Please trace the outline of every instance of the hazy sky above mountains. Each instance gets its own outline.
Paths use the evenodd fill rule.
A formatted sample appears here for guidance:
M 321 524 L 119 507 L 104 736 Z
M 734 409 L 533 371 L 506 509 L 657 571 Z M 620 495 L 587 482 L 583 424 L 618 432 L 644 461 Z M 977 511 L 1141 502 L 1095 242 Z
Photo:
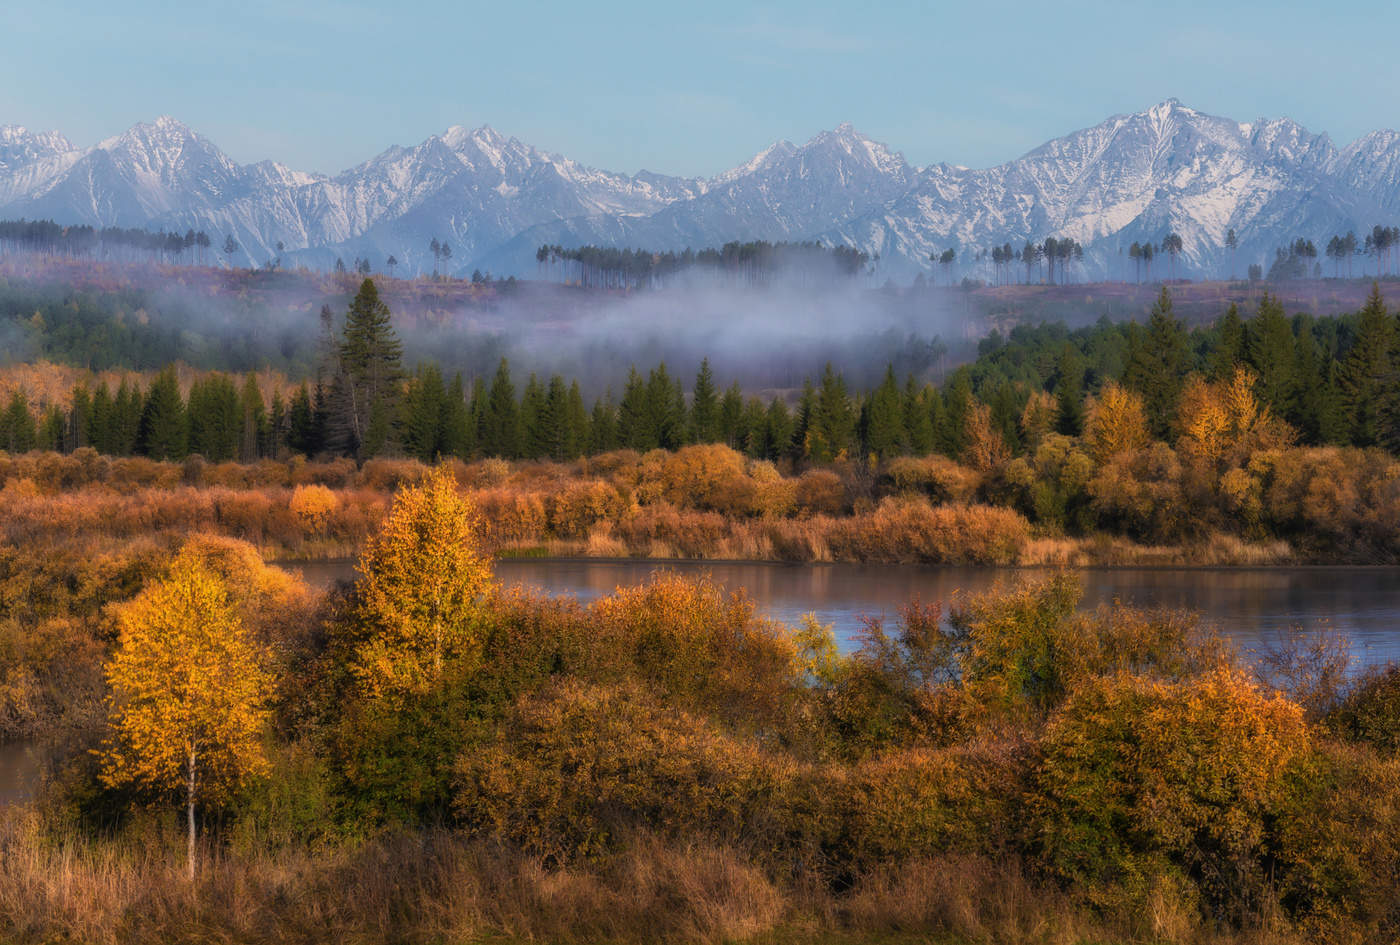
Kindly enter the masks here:
M 362 0 L 208 0 L 204 2 L 54 0 L 9 4 L 0 19 L 0 123 L 61 132 L 82 146 L 164 113 L 180 117 L 240 162 L 274 158 L 302 170 L 335 172 L 369 158 L 390 142 L 410 145 L 453 124 L 486 125 L 597 167 L 708 176 L 742 162 L 780 136 L 799 142 L 843 121 L 902 150 L 915 165 L 940 161 L 977 166 L 1001 163 L 1057 135 L 1175 96 L 1193 107 L 1242 120 L 1287 116 L 1344 143 L 1369 130 L 1400 125 L 1400 61 L 1391 48 L 1400 26 L 1400 6 L 1375 0 L 1342 4 L 1244 1 L 1129 4 L 1076 0 L 984 4 L 889 1 L 868 4 L 715 0 L 683 4 L 648 2 L 366 2 Z

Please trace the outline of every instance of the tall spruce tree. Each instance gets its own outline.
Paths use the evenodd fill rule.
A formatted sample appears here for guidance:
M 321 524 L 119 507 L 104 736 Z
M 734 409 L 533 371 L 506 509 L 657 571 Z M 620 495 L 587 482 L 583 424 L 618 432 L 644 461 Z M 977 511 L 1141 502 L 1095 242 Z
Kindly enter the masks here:
M 617 434 L 620 445 L 625 448 L 646 452 L 659 446 L 650 420 L 647 384 L 635 367 L 631 367 L 618 408 Z
M 817 392 L 813 417 L 808 437 L 808 455 L 814 462 L 823 463 L 832 461 L 849 451 L 854 444 L 856 417 L 843 376 L 828 361 L 823 370 Z
M 433 462 L 444 450 L 444 412 L 446 397 L 440 368 L 433 364 L 418 366 L 404 395 L 403 445 L 406 452 L 424 462 Z
M 356 449 L 363 458 L 390 449 L 395 439 L 394 423 L 399 413 L 398 396 L 402 370 L 402 346 L 392 325 L 390 309 L 380 298 L 373 279 L 365 278 L 348 309 L 339 352 L 339 368 L 345 382 L 340 409 L 348 412 L 349 425 Z
M 719 400 L 709 360 L 703 359 L 694 384 L 691 407 L 691 441 L 701 443 L 711 443 L 719 440 Z
M 919 388 L 912 374 L 907 377 L 903 394 L 903 405 L 905 425 L 909 438 L 909 449 L 912 454 L 923 457 L 933 450 L 935 435 L 928 390 Z
M 548 420 L 546 416 L 547 406 L 545 389 L 535 373 L 531 373 L 522 395 L 520 407 L 520 457 L 528 459 L 539 459 L 548 455 L 548 447 L 544 426 Z
M 903 399 L 892 364 L 887 366 L 884 378 L 879 386 L 870 396 L 866 413 L 865 445 L 868 452 L 879 459 L 888 459 L 907 452 L 909 443 Z
M 304 381 L 293 397 L 289 412 L 287 443 L 292 451 L 310 457 L 315 456 L 320 450 L 320 446 L 316 422 L 315 410 L 308 385 Z
M 188 440 L 188 421 L 184 402 L 181 395 L 178 378 L 173 367 L 168 367 L 157 374 L 148 391 L 140 416 L 137 440 L 141 454 L 156 460 L 180 460 L 186 456 Z
M 241 426 L 239 452 L 242 462 L 253 462 L 265 454 L 265 447 L 270 437 L 270 426 L 266 408 L 256 375 L 251 372 L 246 377 L 239 401 L 241 417 Z
M 485 408 L 481 414 L 481 427 L 478 439 L 482 453 L 488 457 L 515 458 L 518 454 L 520 437 L 518 406 L 507 360 L 502 357 L 486 398 Z
M 1133 325 L 1128 359 L 1123 378 L 1125 385 L 1135 390 L 1142 396 L 1149 423 L 1154 436 L 1165 439 L 1170 437 L 1185 379 L 1191 365 L 1189 341 L 1185 328 L 1175 316 L 1169 291 L 1163 286 L 1144 330 Z
M 1359 446 L 1381 445 L 1387 438 L 1386 398 L 1388 385 L 1394 384 L 1397 365 L 1394 349 L 1396 326 L 1388 314 L 1378 283 L 1374 283 L 1369 297 L 1359 316 L 1355 338 L 1341 365 L 1339 381 L 1350 443 Z
M 442 409 L 440 448 L 443 454 L 464 459 L 470 456 L 475 446 L 475 429 L 462 376 L 459 371 L 448 387 Z
M 1247 359 L 1258 379 L 1255 388 L 1256 395 L 1278 415 L 1294 423 L 1299 423 L 1298 397 L 1299 393 L 1296 372 L 1296 343 L 1291 324 L 1285 314 L 1282 301 L 1266 292 L 1260 301 L 1258 313 L 1247 325 Z
M 1069 436 L 1078 436 L 1083 432 L 1085 415 L 1085 366 L 1077 348 L 1073 344 L 1067 343 L 1062 347 L 1056 362 L 1055 378 L 1053 391 L 1057 404 L 1056 428 L 1059 433 Z
M 719 405 L 718 428 L 715 440 L 736 449 L 740 447 L 740 438 L 742 434 L 742 415 L 744 400 L 740 386 L 736 381 L 724 392 Z
M 1210 356 L 1207 368 L 1210 378 L 1215 381 L 1226 380 L 1233 376 L 1236 367 L 1244 361 L 1246 354 L 1246 329 L 1244 323 L 1240 318 L 1237 305 L 1232 302 L 1216 327 L 1217 339 Z

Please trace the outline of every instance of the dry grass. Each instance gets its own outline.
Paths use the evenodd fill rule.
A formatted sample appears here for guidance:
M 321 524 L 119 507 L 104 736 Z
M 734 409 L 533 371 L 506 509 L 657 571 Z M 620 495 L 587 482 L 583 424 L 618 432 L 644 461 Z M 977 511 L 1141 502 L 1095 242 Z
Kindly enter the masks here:
M 960 855 L 916 860 L 874 871 L 840 894 L 801 871 L 776 878 L 733 850 L 709 845 L 670 845 L 642 836 L 612 860 L 560 869 L 511 850 L 494 848 L 442 831 L 382 838 L 323 851 L 240 858 L 214 851 L 194 886 L 184 879 L 174 824 L 147 824 L 142 837 L 96 843 L 58 843 L 41 834 L 36 815 L 17 809 L 0 821 L 0 938 L 9 943 L 81 942 L 90 945 L 135 943 L 394 943 L 517 942 L 717 945 L 721 943 L 985 942 L 1046 945 L 1119 941 L 1217 943 L 1286 942 L 1277 936 L 1204 935 L 1165 899 L 1134 923 L 1106 924 L 1077 909 L 1056 890 L 1035 884 L 1017 861 Z

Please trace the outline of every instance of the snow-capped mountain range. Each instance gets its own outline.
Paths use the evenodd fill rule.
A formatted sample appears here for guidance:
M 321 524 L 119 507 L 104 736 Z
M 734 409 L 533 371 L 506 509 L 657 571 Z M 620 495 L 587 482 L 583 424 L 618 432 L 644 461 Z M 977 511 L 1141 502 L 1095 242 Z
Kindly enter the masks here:
M 240 166 L 191 128 L 166 116 L 84 149 L 57 134 L 0 126 L 0 217 L 174 230 L 203 229 L 219 244 L 231 233 L 240 245 L 237 264 L 263 264 L 283 245 L 282 260 L 322 267 L 364 256 L 379 269 L 392 253 L 406 272 L 433 268 L 428 246 L 434 237 L 452 245 L 451 270 L 531 275 L 540 244 L 591 244 L 664 249 L 717 246 L 732 240 L 822 240 L 880 253 L 880 279 L 930 270 L 929 254 L 955 247 L 962 268 L 977 251 L 995 245 L 1068 237 L 1084 245 L 1084 276 L 1126 272 L 1126 246 L 1177 232 L 1183 239 L 1182 274 L 1214 275 L 1271 258 L 1273 249 L 1303 235 L 1321 247 L 1331 236 L 1400 219 L 1400 133 L 1375 131 L 1342 148 L 1285 118 L 1244 123 L 1211 116 L 1170 100 L 1139 113 L 1115 117 L 1050 142 L 1013 161 L 983 170 L 940 164 L 921 168 L 845 123 L 799 146 L 780 140 L 741 166 L 704 180 L 643 172 L 631 176 L 590 168 L 485 128 L 454 127 L 413 147 L 395 147 L 336 176 L 302 173 L 272 161 Z M 1233 256 L 1224 246 L 1232 227 L 1240 240 Z

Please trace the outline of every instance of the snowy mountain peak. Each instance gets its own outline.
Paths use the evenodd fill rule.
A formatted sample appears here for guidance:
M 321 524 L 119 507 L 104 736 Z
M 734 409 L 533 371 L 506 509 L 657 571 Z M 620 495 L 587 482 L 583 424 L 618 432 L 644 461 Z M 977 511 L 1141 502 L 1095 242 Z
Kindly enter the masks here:
M 732 240 L 823 240 L 881 253 L 882 274 L 907 278 L 926 267 L 930 251 L 957 248 L 960 267 L 987 246 L 1069 236 L 1085 246 L 1080 276 L 1116 274 L 1122 246 L 1178 232 L 1186 244 L 1179 274 L 1218 273 L 1223 259 L 1240 268 L 1301 235 L 1323 243 L 1329 235 L 1400 221 L 1400 133 L 1375 131 L 1340 149 L 1288 118 L 1244 122 L 1208 115 L 1168 98 L 1137 113 L 1116 116 L 1046 143 L 1013 161 L 980 170 L 944 163 L 916 169 L 898 152 L 844 122 L 798 146 L 780 139 L 745 162 L 710 179 L 690 179 L 643 171 L 631 176 L 592 168 L 504 135 L 490 126 L 453 126 L 410 147 L 396 146 L 334 177 L 301 173 L 269 160 L 241 167 L 180 121 L 165 115 L 87 149 L 75 149 L 61 134 L 35 134 L 17 126 L 0 127 L 0 216 L 233 234 L 245 251 L 241 263 L 264 263 L 280 241 L 285 262 L 329 267 L 337 259 L 396 256 L 407 270 L 433 265 L 425 250 L 432 236 L 451 241 L 454 270 L 529 275 L 539 244 L 641 246 L 659 249 L 716 246 Z M 1227 255 L 1222 242 L 1230 228 L 1241 238 L 1238 252 Z M 983 279 L 989 275 L 970 267 L 964 274 Z
M 67 138 L 55 131 L 47 132 L 33 132 L 21 125 L 0 125 L 0 167 L 16 167 L 46 158 L 71 152 L 75 149 Z

